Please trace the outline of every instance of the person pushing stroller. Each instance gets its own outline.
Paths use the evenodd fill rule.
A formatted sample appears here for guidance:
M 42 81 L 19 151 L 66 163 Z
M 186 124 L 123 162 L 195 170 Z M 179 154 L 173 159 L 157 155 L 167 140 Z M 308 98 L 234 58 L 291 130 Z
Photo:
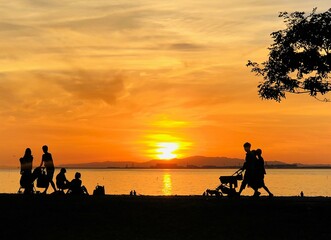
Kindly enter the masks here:
M 245 172 L 244 177 L 242 183 L 238 192 L 239 197 L 241 193 L 244 190 L 248 184 L 254 191 L 254 197 L 258 197 L 261 193 L 257 190 L 260 188 L 264 188 L 268 193 L 271 198 L 273 195 L 266 186 L 264 182 L 264 176 L 266 173 L 264 166 L 264 160 L 262 156 L 262 150 L 260 149 L 255 150 L 251 150 L 251 145 L 248 141 L 243 146 L 246 153 L 245 161 L 243 167 L 240 169 L 245 170 Z
M 248 142 L 246 142 L 243 146 L 246 153 L 245 161 L 242 168 L 240 169 L 245 170 L 245 171 L 242 183 L 238 192 L 239 197 L 241 193 L 244 190 L 248 184 L 250 186 L 254 189 L 254 196 L 259 195 L 259 194 L 256 188 L 252 184 L 254 176 L 254 162 L 256 162 L 256 157 L 254 152 L 252 151 L 251 150 L 251 144 Z

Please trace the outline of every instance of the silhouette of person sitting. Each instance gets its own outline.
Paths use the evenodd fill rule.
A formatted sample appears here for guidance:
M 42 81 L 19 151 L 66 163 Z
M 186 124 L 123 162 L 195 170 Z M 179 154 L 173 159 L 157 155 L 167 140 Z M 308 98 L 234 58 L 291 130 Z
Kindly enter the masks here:
M 28 194 L 33 193 L 33 184 L 32 167 L 33 159 L 32 152 L 30 148 L 26 148 L 24 155 L 24 156 L 19 159 L 20 163 L 20 175 L 21 173 L 20 184 L 23 189 L 24 187 L 24 194 Z
M 264 180 L 264 176 L 266 173 L 264 162 L 264 160 L 262 156 L 262 150 L 260 149 L 256 149 L 255 152 L 257 158 L 256 163 L 256 175 L 255 173 L 256 179 L 256 187 L 259 188 L 263 188 L 269 195 L 269 197 L 273 197 L 273 195 L 265 184 Z
M 69 189 L 70 183 L 67 179 L 65 173 L 66 173 L 66 169 L 65 168 L 61 168 L 60 172 L 57 174 L 56 179 L 56 184 L 57 188 L 61 191 L 68 189 Z
M 75 195 L 80 195 L 85 194 L 89 195 L 87 190 L 85 186 L 82 186 L 81 174 L 78 172 L 75 173 L 75 178 L 70 182 L 69 193 Z
M 44 164 L 46 171 L 49 183 L 50 183 L 54 191 L 55 192 L 56 192 L 56 188 L 54 183 L 53 180 L 54 172 L 55 170 L 53 161 L 51 153 L 48 152 L 48 146 L 44 145 L 42 148 L 42 149 L 44 153 L 42 156 L 42 161 L 41 159 L 40 168 Z M 47 185 L 43 193 L 46 194 L 48 187 Z

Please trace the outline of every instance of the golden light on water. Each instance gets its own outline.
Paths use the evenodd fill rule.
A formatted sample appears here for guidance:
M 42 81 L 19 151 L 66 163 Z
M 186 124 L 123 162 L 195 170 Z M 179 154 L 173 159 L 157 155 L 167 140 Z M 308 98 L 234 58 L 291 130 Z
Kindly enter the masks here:
M 163 186 L 162 191 L 163 195 L 171 195 L 172 193 L 172 182 L 171 175 L 169 173 L 165 173 L 163 176 Z

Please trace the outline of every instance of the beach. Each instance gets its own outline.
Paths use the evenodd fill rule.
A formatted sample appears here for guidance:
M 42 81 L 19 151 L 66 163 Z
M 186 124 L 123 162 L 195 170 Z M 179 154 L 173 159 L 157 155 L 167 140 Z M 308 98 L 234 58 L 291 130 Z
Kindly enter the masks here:
M 245 196 L 240 198 L 191 196 L 139 196 L 117 195 L 94 196 L 44 195 L 0 194 L 0 212 L 2 217 L 1 232 L 1 239 L 19 239 L 23 237 L 27 239 L 78 239 L 165 239 L 286 239 L 331 239 L 330 225 L 331 197 L 262 197 L 255 199 Z

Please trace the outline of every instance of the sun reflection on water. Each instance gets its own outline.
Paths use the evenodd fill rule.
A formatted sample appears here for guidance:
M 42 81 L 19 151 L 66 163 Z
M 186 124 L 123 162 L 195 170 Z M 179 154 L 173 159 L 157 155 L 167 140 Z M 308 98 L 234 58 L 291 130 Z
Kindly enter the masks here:
M 163 176 L 163 186 L 162 191 L 163 195 L 172 195 L 172 183 L 171 174 L 167 173 L 166 172 Z

